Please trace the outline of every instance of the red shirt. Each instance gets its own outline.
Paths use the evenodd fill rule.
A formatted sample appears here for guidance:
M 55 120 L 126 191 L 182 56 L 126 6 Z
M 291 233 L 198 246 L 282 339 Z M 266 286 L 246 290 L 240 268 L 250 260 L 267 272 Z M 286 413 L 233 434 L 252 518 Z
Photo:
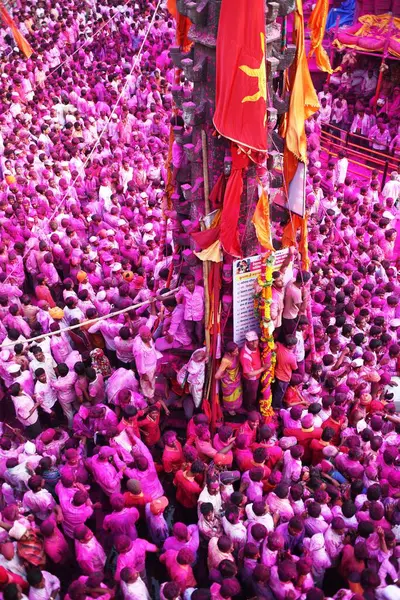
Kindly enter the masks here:
M 143 419 L 138 421 L 138 425 L 142 432 L 142 439 L 146 446 L 153 446 L 159 441 L 161 436 L 160 431 L 159 425 L 160 419 L 160 415 L 158 412 L 156 419 L 153 421 L 148 414 Z
M 322 428 L 315 428 L 311 430 L 284 428 L 284 436 L 295 436 L 298 442 L 304 449 L 303 462 L 310 465 L 312 457 L 311 447 L 310 446 L 313 439 L 320 439 L 323 431 Z
M 200 486 L 194 481 L 189 480 L 184 474 L 183 470 L 179 470 L 176 474 L 174 480 L 174 485 L 177 487 L 176 498 L 180 504 L 186 508 L 196 508 L 197 504 L 198 498 L 201 492 Z
M 283 382 L 289 382 L 292 376 L 292 372 L 297 369 L 297 363 L 295 355 L 293 351 L 289 349 L 281 343 L 277 342 L 276 345 L 276 363 L 275 374 L 276 378 Z
M 340 440 L 341 428 L 344 422 L 344 416 L 337 421 L 333 420 L 331 416 L 326 420 L 324 421 L 322 425 L 322 426 L 324 430 L 327 426 L 328 427 L 332 428 L 335 432 L 335 434 L 331 441 L 331 444 L 338 446 L 340 442 Z

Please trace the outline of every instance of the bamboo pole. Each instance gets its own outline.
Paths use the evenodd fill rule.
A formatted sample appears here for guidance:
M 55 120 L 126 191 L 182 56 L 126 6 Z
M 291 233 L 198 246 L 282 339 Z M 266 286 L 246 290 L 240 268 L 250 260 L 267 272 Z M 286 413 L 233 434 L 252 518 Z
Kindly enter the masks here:
M 203 128 L 201 132 L 202 146 L 202 152 L 203 174 L 204 187 L 205 209 L 205 217 L 209 214 L 210 210 L 209 193 L 209 179 L 208 166 L 207 143 L 206 134 Z M 209 286 L 208 278 L 209 274 L 209 266 L 208 261 L 203 261 L 203 272 L 205 296 L 205 336 L 207 352 L 209 355 L 210 349 L 210 334 L 209 327 L 210 309 Z
M 215 431 L 216 417 L 216 413 L 214 403 L 214 396 L 215 392 L 214 387 L 215 383 L 213 369 L 213 362 L 216 358 L 211 356 L 211 340 L 210 329 L 211 325 L 210 318 L 211 313 L 210 308 L 209 280 L 210 268 L 209 261 L 203 261 L 203 273 L 205 297 L 205 337 L 208 360 L 207 378 L 205 388 L 204 398 L 209 400 L 211 392 L 211 425 L 212 431 Z M 209 191 L 209 183 L 208 158 L 206 133 L 203 128 L 201 132 L 202 150 L 202 158 L 203 174 L 204 188 L 205 210 L 205 217 L 210 213 Z
M 143 306 L 154 303 L 158 298 L 152 298 L 152 299 L 139 303 L 133 305 L 115 312 L 82 322 L 78 324 L 55 331 L 39 335 L 28 339 L 23 342 L 25 344 L 63 333 L 83 327 L 92 325 L 97 322 L 120 315 Z M 179 291 L 180 287 L 179 287 L 157 297 L 159 298 L 167 298 Z M 15 347 L 15 341 L 10 343 L 0 345 L 0 350 L 10 347 Z

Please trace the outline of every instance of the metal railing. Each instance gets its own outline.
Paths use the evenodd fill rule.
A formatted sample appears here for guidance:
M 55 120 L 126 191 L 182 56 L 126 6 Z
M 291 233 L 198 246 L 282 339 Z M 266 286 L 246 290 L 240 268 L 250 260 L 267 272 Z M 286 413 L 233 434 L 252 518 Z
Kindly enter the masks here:
M 347 155 L 351 164 L 361 167 L 370 171 L 376 170 L 381 174 L 382 178 L 381 185 L 384 186 L 390 171 L 400 169 L 400 158 L 374 149 L 369 147 L 369 138 L 343 130 L 333 125 L 329 125 L 321 133 L 321 149 L 325 151 L 328 155 L 336 157 L 339 150 L 346 149 Z M 363 174 L 353 169 L 354 173 L 362 176 Z

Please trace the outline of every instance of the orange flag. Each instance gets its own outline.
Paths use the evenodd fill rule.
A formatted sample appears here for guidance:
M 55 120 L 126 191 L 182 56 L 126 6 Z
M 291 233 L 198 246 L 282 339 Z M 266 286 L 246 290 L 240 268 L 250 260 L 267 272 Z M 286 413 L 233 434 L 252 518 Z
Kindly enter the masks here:
M 28 58 L 33 54 L 33 50 L 29 43 L 18 29 L 16 24 L 2 2 L 0 2 L 0 17 L 3 22 L 5 26 L 10 28 L 16 43 L 20 51 Z
M 303 219 L 299 216 L 295 214 L 291 214 L 291 218 L 287 224 L 284 228 L 282 238 L 282 247 L 284 248 L 286 247 L 297 246 L 296 238 L 298 229 L 301 227 Z
M 317 0 L 317 2 L 309 20 L 310 35 L 311 41 L 311 48 L 308 57 L 312 57 L 315 52 L 317 66 L 324 72 L 333 73 L 328 55 L 322 44 L 325 31 L 326 24 L 329 7 L 329 0 Z
M 284 173 L 287 187 L 296 173 L 298 161 L 307 162 L 307 140 L 305 130 L 305 121 L 320 108 L 316 92 L 312 82 L 305 53 L 304 34 L 304 20 L 302 4 L 302 0 L 296 0 L 296 6 L 294 32 L 294 41 L 296 45 L 296 56 L 288 72 L 286 83 L 287 88 L 290 93 L 290 103 L 280 133 L 285 140 L 284 157 Z
M 309 271 L 310 266 L 310 262 L 308 248 L 308 217 L 303 217 L 301 225 L 301 236 L 300 240 L 299 249 L 302 259 L 302 267 L 304 271 Z
M 308 217 L 302 218 L 296 214 L 292 214 L 291 218 L 283 230 L 282 241 L 282 248 L 286 247 L 297 246 L 302 258 L 302 268 L 307 271 L 309 270 L 310 262 L 308 248 Z M 297 233 L 300 228 L 300 240 L 298 245 L 297 243 Z
M 170 13 L 174 18 L 176 22 L 176 40 L 177 44 L 184 52 L 188 52 L 192 44 L 188 37 L 189 30 L 191 26 L 191 22 L 189 18 L 183 15 L 181 15 L 177 9 L 176 0 L 168 0 L 167 7 Z
M 267 91 L 266 74 L 265 9 L 265 0 L 251 0 L 251 9 L 248 0 L 222 0 L 218 29 L 216 75 L 216 107 L 214 117 L 214 125 L 219 133 L 242 147 L 263 152 L 267 152 L 266 112 L 266 103 Z
M 266 250 L 274 250 L 272 243 L 270 224 L 270 217 L 269 200 L 263 188 L 258 202 L 252 219 L 256 232 L 257 238 L 261 246 Z

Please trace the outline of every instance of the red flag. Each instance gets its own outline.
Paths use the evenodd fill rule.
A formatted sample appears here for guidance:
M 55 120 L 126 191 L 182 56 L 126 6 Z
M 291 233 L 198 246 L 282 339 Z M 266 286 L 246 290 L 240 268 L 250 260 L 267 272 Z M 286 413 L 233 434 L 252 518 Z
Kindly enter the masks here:
M 3 22 L 5 26 L 10 28 L 16 43 L 20 51 L 28 58 L 33 54 L 33 50 L 29 43 L 22 34 L 19 30 L 15 22 L 10 15 L 1 1 L 0 3 L 0 17 Z
M 267 85 L 266 81 L 265 40 L 265 0 L 226 0 L 222 0 L 217 41 L 216 106 L 214 117 L 214 125 L 220 134 L 241 146 L 263 152 L 267 152 L 266 107 Z
M 233 256 L 238 257 L 242 256 L 241 248 L 237 228 L 240 212 L 240 206 L 241 196 L 243 192 L 243 170 L 247 168 L 249 163 L 249 159 L 247 155 L 239 150 L 238 147 L 232 144 L 231 152 L 232 156 L 232 168 L 230 176 L 227 183 L 221 217 L 220 241 L 225 252 Z

